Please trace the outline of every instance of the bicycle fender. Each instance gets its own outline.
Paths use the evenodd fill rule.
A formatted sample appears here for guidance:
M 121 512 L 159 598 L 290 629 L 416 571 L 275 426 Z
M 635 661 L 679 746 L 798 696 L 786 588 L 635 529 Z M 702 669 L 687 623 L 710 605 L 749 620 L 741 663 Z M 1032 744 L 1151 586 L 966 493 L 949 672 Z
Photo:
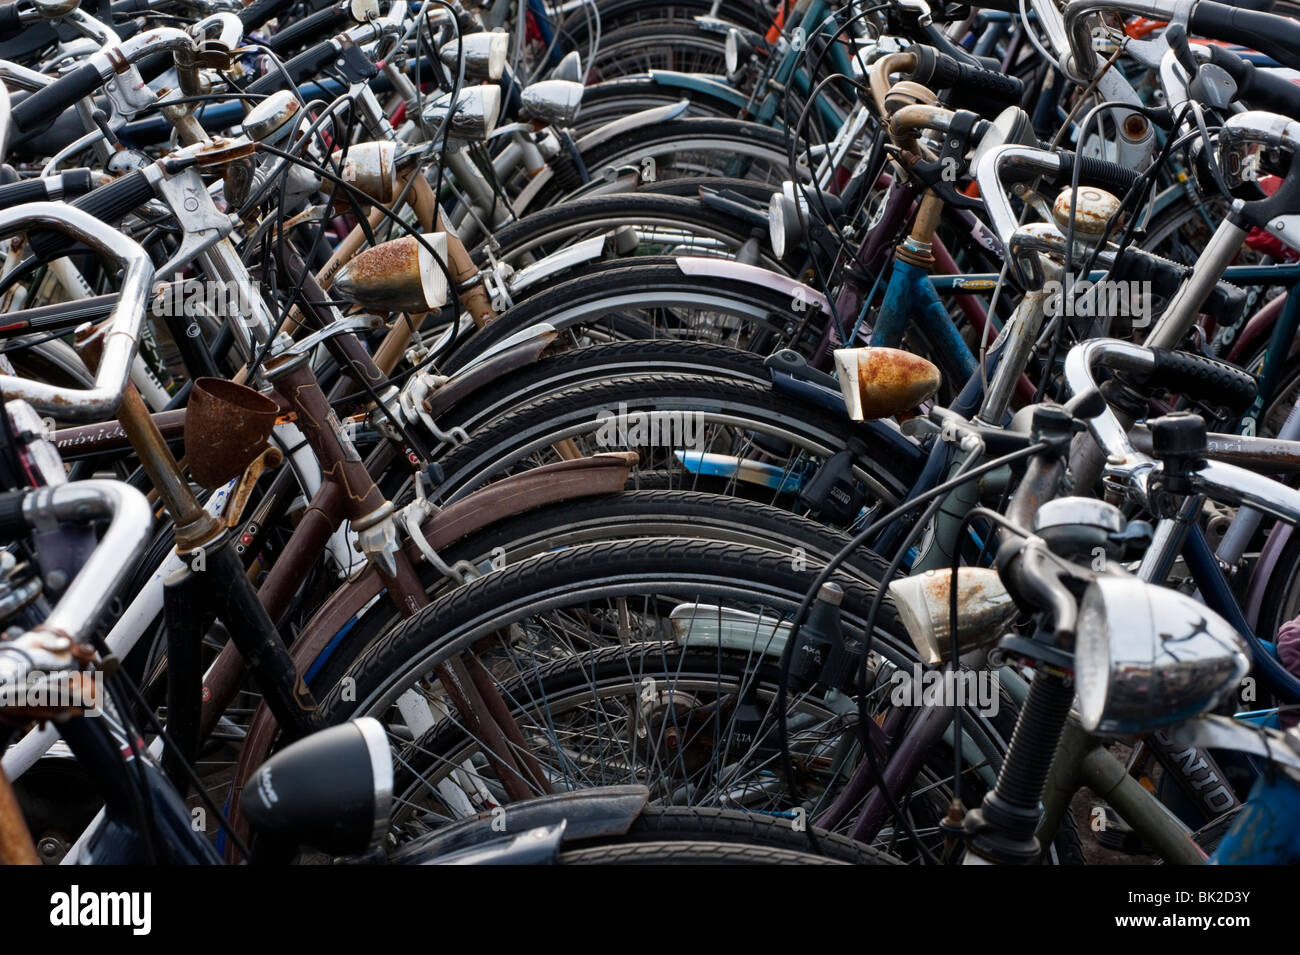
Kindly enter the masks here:
M 655 84 L 666 87 L 691 90 L 722 99 L 735 105 L 738 109 L 746 107 L 749 102 L 749 97 L 708 75 L 684 73 L 676 71 L 651 69 L 648 74 Z
M 603 256 L 606 242 L 605 235 L 598 235 L 584 240 L 550 254 L 516 272 L 507 282 L 507 288 L 512 298 L 530 287 L 551 276 L 574 266 L 599 259 Z
M 580 138 L 576 144 L 579 151 L 584 152 L 588 149 L 624 134 L 631 130 L 664 122 L 682 117 L 690 107 L 690 100 L 684 99 L 675 104 L 649 108 L 612 121 Z
M 522 330 L 522 340 L 514 341 L 521 336 L 514 336 L 500 348 L 475 358 L 473 363 L 455 373 L 450 381 L 436 390 L 427 400 L 427 410 L 435 419 L 481 387 L 508 373 L 536 362 L 544 351 L 554 340 L 557 333 L 553 327 L 545 323 Z
M 563 841 L 602 838 L 625 835 L 649 801 L 649 788 L 637 785 L 622 785 L 548 795 L 508 807 L 510 831 L 517 832 L 535 830 L 563 824 Z M 453 856 L 473 850 L 485 853 L 485 862 L 509 862 L 517 854 L 501 836 L 500 812 L 486 812 L 451 824 L 394 853 L 390 859 L 393 864 L 425 864 L 457 861 Z
M 677 256 L 675 261 L 679 269 L 686 275 L 712 277 L 755 285 L 790 295 L 792 313 L 802 311 L 813 304 L 824 313 L 831 314 L 830 304 L 825 295 L 811 287 L 788 276 L 767 270 L 760 267 L 714 257 L 696 256 Z

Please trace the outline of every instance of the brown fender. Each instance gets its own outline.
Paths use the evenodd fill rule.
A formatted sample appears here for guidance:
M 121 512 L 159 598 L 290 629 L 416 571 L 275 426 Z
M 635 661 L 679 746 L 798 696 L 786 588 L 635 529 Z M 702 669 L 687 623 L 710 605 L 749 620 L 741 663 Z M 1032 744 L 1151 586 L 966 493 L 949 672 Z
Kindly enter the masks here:
M 519 368 L 536 362 L 542 353 L 554 340 L 558 333 L 551 331 L 515 345 L 460 373 L 430 396 L 426 403 L 428 412 L 435 418 L 452 407 L 481 386 Z

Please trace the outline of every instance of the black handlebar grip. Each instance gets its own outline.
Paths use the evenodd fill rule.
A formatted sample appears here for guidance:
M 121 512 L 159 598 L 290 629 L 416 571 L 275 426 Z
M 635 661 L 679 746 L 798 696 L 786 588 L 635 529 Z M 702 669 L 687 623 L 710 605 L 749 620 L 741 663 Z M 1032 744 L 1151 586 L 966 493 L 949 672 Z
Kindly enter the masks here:
M 351 16 L 345 8 L 335 4 L 315 12 L 280 29 L 267 40 L 267 46 L 276 53 L 281 55 L 299 46 L 312 41 L 320 41 L 322 37 L 328 38 L 339 31 L 339 27 L 351 24 Z
M 152 187 L 143 171 L 137 170 L 91 192 L 74 201 L 71 205 L 110 225 L 116 225 L 129 213 L 151 199 L 154 195 Z M 29 247 L 38 260 L 47 261 L 68 254 L 71 240 L 67 234 L 46 229 L 29 234 Z
M 931 47 L 917 46 L 913 48 L 918 63 L 910 76 L 913 80 L 934 89 L 951 89 L 950 101 L 956 104 L 965 103 L 978 107 L 1002 107 L 1018 104 L 1024 93 L 1023 82 L 1018 78 L 961 62 Z
M 1292 69 L 1300 69 L 1300 22 L 1288 17 L 1205 0 L 1200 0 L 1193 8 L 1189 23 L 1190 29 L 1195 33 L 1212 38 L 1237 42 L 1267 55 Z
M 1116 193 L 1120 198 L 1124 197 L 1138 177 L 1137 172 L 1119 164 L 1091 156 L 1080 156 L 1072 151 L 1062 150 L 1057 153 L 1060 157 L 1060 167 L 1052 183 L 1057 188 L 1065 188 L 1071 185 L 1075 163 L 1079 164 L 1079 184 L 1101 188 Z
M 242 9 L 236 15 L 244 26 L 245 34 L 263 25 L 289 9 L 293 5 L 293 0 L 256 0 Z
M 0 5 L 0 42 L 6 42 L 17 37 L 23 30 L 17 3 L 11 2 Z
M 114 22 L 129 18 L 137 14 L 147 13 L 151 8 L 150 0 L 115 0 L 110 7 L 111 12 Z
M 1288 80 L 1262 69 L 1222 46 L 1209 45 L 1210 61 L 1230 74 L 1238 86 L 1237 99 L 1243 100 L 1253 107 L 1275 112 L 1294 117 L 1300 117 L 1300 88 Z
M 1207 357 L 1170 349 L 1152 348 L 1155 366 L 1145 379 L 1146 383 L 1172 393 L 1198 399 L 1240 414 L 1248 410 L 1256 397 L 1257 384 L 1253 376 L 1236 366 Z
M 31 527 L 23 516 L 23 505 L 29 492 L 18 490 L 0 492 L 0 537 L 11 540 L 20 537 L 26 536 Z
M 1167 297 L 1173 294 L 1185 280 L 1189 271 L 1189 267 L 1146 251 L 1129 246 L 1118 254 L 1110 276 L 1117 281 L 1137 281 L 1147 283 L 1154 294 Z
M 94 65 L 87 63 L 32 94 L 15 105 L 12 110 L 12 123 L 20 133 L 28 134 L 46 129 L 69 107 L 79 100 L 96 92 L 103 82 L 98 70 Z
M 91 191 L 91 178 L 90 171 L 86 169 L 68 171 L 56 176 L 27 179 L 0 187 L 0 209 L 7 209 L 23 203 L 64 199 L 84 195 Z
M 334 61 L 338 55 L 338 51 L 331 39 L 322 42 L 297 55 L 285 63 L 283 71 L 273 68 L 247 88 L 247 92 L 261 95 L 270 94 L 285 87 L 285 72 L 294 84 L 313 78 L 325 67 Z

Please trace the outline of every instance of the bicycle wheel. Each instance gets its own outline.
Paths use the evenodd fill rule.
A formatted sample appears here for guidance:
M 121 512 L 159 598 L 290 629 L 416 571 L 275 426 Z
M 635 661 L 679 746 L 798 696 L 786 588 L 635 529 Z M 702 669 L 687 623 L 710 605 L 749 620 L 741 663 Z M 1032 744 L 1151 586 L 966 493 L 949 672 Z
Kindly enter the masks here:
M 647 109 L 675 104 L 687 98 L 691 104 L 687 116 L 692 118 L 705 117 L 736 119 L 739 111 L 732 101 L 692 88 L 669 86 L 648 77 L 626 76 L 616 79 L 608 79 L 587 86 L 584 90 L 581 110 L 573 125 L 574 133 L 581 137 L 616 119 Z
M 569 387 L 607 380 L 611 377 L 630 374 L 663 373 L 708 375 L 763 384 L 770 383 L 771 376 L 763 357 L 752 352 L 708 343 L 650 339 L 606 343 L 571 349 L 546 357 L 476 389 L 438 417 L 440 427 L 460 426 L 470 431 L 529 402 Z
M 589 83 L 648 73 L 653 70 L 664 70 L 711 75 L 726 74 L 725 47 L 726 33 L 718 30 L 705 30 L 695 23 L 653 23 L 620 27 L 603 33 L 596 55 L 586 63 Z
M 469 564 L 481 575 L 504 569 L 541 554 L 593 543 L 647 538 L 704 540 L 758 547 L 791 555 L 791 559 L 821 567 L 848 543 L 848 537 L 812 520 L 795 515 L 786 510 L 741 498 L 678 490 L 633 490 L 536 508 L 496 522 L 440 551 L 448 565 Z M 390 601 L 378 601 L 352 622 L 338 641 L 333 641 L 308 671 L 312 687 L 332 687 L 371 644 L 401 623 L 401 617 Z M 880 578 L 886 565 L 869 551 L 857 551 L 846 560 L 842 568 L 868 582 Z M 431 599 L 455 584 L 426 564 L 420 565 L 422 582 Z
M 791 689 L 787 713 L 795 779 L 787 780 L 774 747 L 778 666 L 772 643 L 813 579 L 813 569 L 794 570 L 788 555 L 737 545 L 657 540 L 593 545 L 535 558 L 473 582 L 436 602 L 372 646 L 320 705 L 329 722 L 372 714 L 387 725 L 399 752 L 393 837 L 400 843 L 475 807 L 475 800 L 505 798 L 475 736 L 446 705 L 431 669 L 470 648 L 491 674 L 553 790 L 628 783 L 647 785 L 657 803 L 816 815 L 833 798 L 856 758 L 856 709 L 814 689 Z M 912 667 L 913 653 L 887 604 L 877 622 L 866 690 L 869 711 L 879 718 L 900 703 L 890 693 L 896 670 Z M 917 836 L 936 848 L 942 838 L 937 826 L 951 798 L 951 757 L 939 754 L 912 797 L 902 800 Z M 990 786 L 1006 744 L 986 718 L 974 709 L 963 717 L 967 752 L 980 754 L 963 766 L 963 790 L 970 796 Z M 873 587 L 849 575 L 835 577 L 846 592 L 842 610 L 846 639 L 861 638 Z M 903 856 L 908 851 L 890 826 L 872 843 Z M 707 639 L 723 616 L 735 622 L 725 648 Z M 798 801 L 787 795 L 787 781 L 797 784 Z
M 724 0 L 715 6 L 714 0 L 673 0 L 669 3 L 653 2 L 646 0 L 602 0 L 596 6 L 597 19 L 588 10 L 580 8 L 569 13 L 563 20 L 559 32 L 565 50 L 575 49 L 586 50 L 592 42 L 591 30 L 598 21 L 601 33 L 632 25 L 652 23 L 693 24 L 697 16 L 713 16 L 764 33 L 772 21 L 772 11 L 763 4 L 744 0 Z
M 562 852 L 559 857 L 559 865 L 833 865 L 844 863 L 811 853 L 761 846 L 728 843 L 692 842 L 638 843 L 633 842 Z
M 845 864 L 829 858 L 791 850 L 731 843 L 692 842 L 637 843 L 632 842 L 561 852 L 559 858 L 560 865 L 828 865 Z

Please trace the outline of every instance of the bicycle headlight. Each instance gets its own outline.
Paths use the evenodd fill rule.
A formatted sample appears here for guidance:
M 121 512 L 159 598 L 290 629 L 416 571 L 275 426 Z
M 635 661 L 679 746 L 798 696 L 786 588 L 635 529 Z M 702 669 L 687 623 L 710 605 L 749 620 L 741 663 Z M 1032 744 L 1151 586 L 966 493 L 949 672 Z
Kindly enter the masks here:
M 741 60 L 747 60 L 753 51 L 752 47 L 745 38 L 742 33 L 735 28 L 731 28 L 727 32 L 724 48 L 724 57 L 726 73 L 729 77 L 737 74 L 743 64 Z
M 453 135 L 465 140 L 485 140 L 496 127 L 501 105 L 501 88 L 495 85 L 481 85 L 461 90 L 453 110 L 450 92 L 446 93 L 424 109 L 423 118 L 425 126 L 439 128 L 450 112 L 450 128 Z
M 800 209 L 807 215 L 807 205 L 796 192 L 792 182 L 785 181 L 782 192 L 773 194 L 769 206 L 769 239 L 774 253 L 779 260 L 804 238 L 804 230 L 800 215 Z
M 1130 577 L 1102 576 L 1089 585 L 1080 604 L 1075 649 L 1075 684 L 1081 725 L 1091 733 L 1122 735 L 1140 733 L 1181 722 L 1209 710 L 1226 693 L 1232 690 L 1248 672 L 1249 660 L 1241 636 L 1224 619 L 1188 595 Z
M 528 119 L 547 125 L 566 126 L 572 123 L 580 109 L 584 88 L 581 83 L 562 79 L 550 79 L 531 84 L 521 91 L 521 114 Z
M 496 81 L 502 78 L 509 49 L 509 35 L 505 33 L 480 32 L 467 35 L 461 41 L 451 40 L 439 47 L 439 55 L 444 64 L 452 70 L 456 70 L 459 59 L 463 56 L 466 77 L 471 79 Z
M 382 243 L 359 253 L 338 271 L 331 287 L 332 293 L 344 300 L 369 310 L 402 312 L 417 314 L 441 308 L 447 301 L 449 290 L 445 274 L 438 261 L 447 262 L 447 237 L 443 232 L 422 235 L 423 243 L 408 235 Z

